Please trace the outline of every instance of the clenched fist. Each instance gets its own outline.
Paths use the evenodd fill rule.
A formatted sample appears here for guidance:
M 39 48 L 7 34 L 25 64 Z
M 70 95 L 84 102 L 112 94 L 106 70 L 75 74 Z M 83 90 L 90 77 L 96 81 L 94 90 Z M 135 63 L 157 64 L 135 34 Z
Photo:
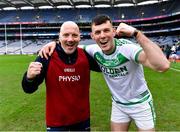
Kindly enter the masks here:
M 116 31 L 116 34 L 119 36 L 123 36 L 132 37 L 133 36 L 135 31 L 136 31 L 136 28 L 135 28 L 124 23 L 120 23 Z
M 29 79 L 33 79 L 34 78 L 41 73 L 42 65 L 40 62 L 31 62 L 28 68 L 27 75 L 28 80 Z

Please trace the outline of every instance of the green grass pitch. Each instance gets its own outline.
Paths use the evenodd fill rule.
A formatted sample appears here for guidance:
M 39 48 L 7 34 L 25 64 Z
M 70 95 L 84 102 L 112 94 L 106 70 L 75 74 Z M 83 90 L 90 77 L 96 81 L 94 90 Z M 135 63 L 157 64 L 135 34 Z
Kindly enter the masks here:
M 39 88 L 39 90 L 32 94 L 25 94 L 21 87 L 21 83 L 22 77 L 30 62 L 34 60 L 36 56 L 31 56 L 23 55 L 25 56 L 17 55 L 1 55 L 0 58 L 0 131 L 38 131 L 46 131 L 45 122 L 45 87 L 43 83 Z M 145 68 L 145 75 L 147 82 L 148 86 L 152 93 L 157 117 L 156 130 L 163 131 L 180 131 L 180 67 L 180 63 L 172 63 L 171 66 L 174 69 L 171 69 L 165 73 L 157 73 L 149 69 Z M 91 127 L 93 131 L 97 131 L 110 130 L 111 98 L 110 93 L 105 82 L 101 73 L 92 72 L 91 75 Z M 131 130 L 136 130 L 133 122 L 130 129 Z

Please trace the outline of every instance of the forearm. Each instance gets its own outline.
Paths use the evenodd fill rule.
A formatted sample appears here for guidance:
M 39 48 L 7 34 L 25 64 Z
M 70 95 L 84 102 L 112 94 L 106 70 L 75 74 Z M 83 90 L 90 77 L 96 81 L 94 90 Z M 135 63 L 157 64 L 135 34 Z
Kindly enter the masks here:
M 169 68 L 169 64 L 170 64 L 168 60 L 167 60 L 165 56 L 159 47 L 159 46 L 154 43 L 149 39 L 141 32 L 139 31 L 136 37 L 136 39 L 143 49 L 144 53 L 145 53 L 146 59 L 145 59 L 148 66 L 153 69 L 157 71 L 165 71 Z
M 22 80 L 22 87 L 24 91 L 24 92 L 28 93 L 32 93 L 36 91 L 38 88 L 38 87 L 43 81 L 46 74 L 48 63 L 49 61 L 44 58 L 43 60 L 41 57 L 37 57 L 35 61 L 38 62 L 42 63 L 43 66 L 41 70 L 41 73 L 37 75 L 31 79 L 28 79 L 27 76 L 27 72 L 25 72 L 25 73 Z
M 27 79 L 27 72 L 26 72 L 23 77 L 22 83 L 22 87 L 25 93 L 31 93 L 35 92 L 38 88 L 38 84 L 36 79 L 30 80 Z

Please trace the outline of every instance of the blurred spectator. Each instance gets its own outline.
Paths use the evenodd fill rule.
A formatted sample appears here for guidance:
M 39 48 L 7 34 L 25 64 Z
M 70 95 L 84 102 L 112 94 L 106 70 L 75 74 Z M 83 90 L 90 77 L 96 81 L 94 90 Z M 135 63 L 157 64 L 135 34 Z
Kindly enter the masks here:
M 173 44 L 173 46 L 171 48 L 170 60 L 173 62 L 176 62 L 179 58 L 180 60 L 179 54 L 178 56 L 177 51 L 178 45 L 177 48 L 175 44 Z
M 176 47 L 174 43 L 173 46 L 171 48 L 171 52 L 174 53 L 176 52 Z
M 171 53 L 171 47 L 168 45 L 166 46 L 164 51 L 167 59 L 169 59 L 169 57 Z

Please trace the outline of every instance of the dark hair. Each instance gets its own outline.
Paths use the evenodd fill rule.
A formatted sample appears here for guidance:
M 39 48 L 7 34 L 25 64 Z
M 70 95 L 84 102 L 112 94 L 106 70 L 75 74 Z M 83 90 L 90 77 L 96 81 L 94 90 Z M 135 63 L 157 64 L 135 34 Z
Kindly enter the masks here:
M 100 14 L 102 15 L 98 15 L 93 18 L 91 23 L 91 27 L 93 25 L 99 25 L 107 22 L 108 20 L 111 24 L 112 22 L 109 16 L 104 14 Z

